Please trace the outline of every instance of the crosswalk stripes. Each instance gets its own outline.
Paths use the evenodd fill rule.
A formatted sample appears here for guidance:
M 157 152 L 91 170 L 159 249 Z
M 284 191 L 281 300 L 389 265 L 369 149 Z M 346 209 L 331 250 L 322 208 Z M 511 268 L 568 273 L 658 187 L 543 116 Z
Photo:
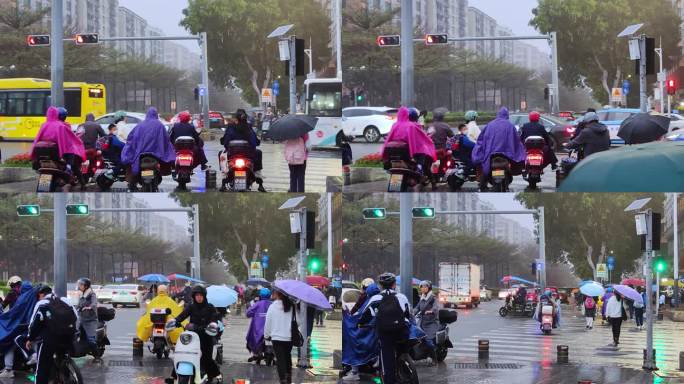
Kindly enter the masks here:
M 619 348 L 612 347 L 612 334 L 610 328 L 596 325 L 593 330 L 587 331 L 582 317 L 570 317 L 563 320 L 561 328 L 554 330 L 551 335 L 544 335 L 539 331 L 537 321 L 530 319 L 468 337 L 454 342 L 454 348 L 449 351 L 448 360 L 477 359 L 477 345 L 479 339 L 488 339 L 490 343 L 490 362 L 527 363 L 545 361 L 556 361 L 556 345 L 569 345 L 571 361 L 580 363 L 603 364 L 619 364 L 639 368 L 642 364 L 642 351 L 645 346 L 646 331 L 636 331 L 632 323 L 625 323 L 622 328 Z M 678 341 L 684 336 L 684 330 L 678 328 L 672 323 L 657 323 L 654 338 L 654 345 L 656 349 L 656 360 L 661 369 L 673 369 L 677 368 L 680 345 Z

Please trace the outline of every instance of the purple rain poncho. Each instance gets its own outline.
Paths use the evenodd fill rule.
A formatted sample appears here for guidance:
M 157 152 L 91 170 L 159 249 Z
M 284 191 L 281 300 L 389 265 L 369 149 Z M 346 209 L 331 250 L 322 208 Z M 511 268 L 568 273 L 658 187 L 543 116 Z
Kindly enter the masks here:
M 252 318 L 246 337 L 246 346 L 249 351 L 255 355 L 263 352 L 263 344 L 264 330 L 266 319 L 266 314 L 268 309 L 271 304 L 271 300 L 259 300 L 246 311 L 246 316 Z
M 472 160 L 475 165 L 481 165 L 484 174 L 490 175 L 490 159 L 493 154 L 502 154 L 515 163 L 525 162 L 526 152 L 514 125 L 509 120 L 509 112 L 507 108 L 503 107 L 497 114 L 497 118 L 488 124 L 482 131 L 472 152 Z
M 170 140 L 169 135 L 165 127 L 159 119 L 157 110 L 152 106 L 147 112 L 145 120 L 137 125 L 129 134 L 125 145 L 121 155 L 121 160 L 122 164 L 131 166 L 134 174 L 139 173 L 139 158 L 141 154 L 148 153 L 153 153 L 162 163 L 171 163 L 175 162 L 176 155 L 175 150 Z

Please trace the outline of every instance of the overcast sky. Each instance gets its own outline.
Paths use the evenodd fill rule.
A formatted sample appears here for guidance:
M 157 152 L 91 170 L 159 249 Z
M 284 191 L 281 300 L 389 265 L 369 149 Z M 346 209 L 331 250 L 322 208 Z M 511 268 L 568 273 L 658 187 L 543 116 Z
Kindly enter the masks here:
M 480 193 L 479 196 L 480 200 L 488 202 L 494 205 L 495 209 L 500 210 L 514 210 L 527 209 L 515 200 L 515 193 L 505 193 L 501 194 L 493 193 Z M 502 215 L 519 223 L 524 227 L 532 231 L 534 230 L 534 218 L 530 215 Z
M 538 0 L 469 0 L 470 5 L 480 9 L 498 21 L 498 23 L 513 30 L 514 34 L 521 35 L 538 34 L 533 28 L 529 26 L 529 21 L 532 17 L 532 9 L 537 6 Z M 188 33 L 178 24 L 182 18 L 182 11 L 187 5 L 187 0 L 119 0 L 120 5 L 127 7 L 137 13 L 144 18 L 152 25 L 163 30 L 166 34 L 185 35 Z M 544 41 L 530 41 L 530 43 L 548 52 L 548 44 Z M 197 45 L 193 42 L 183 42 L 183 44 L 198 52 Z
M 148 194 L 142 193 L 135 193 L 135 197 L 147 202 L 151 208 L 179 208 L 180 206 L 176 203 L 174 199 L 163 193 Z M 158 214 L 172 219 L 178 225 L 187 230 L 189 223 L 188 218 L 188 214 L 184 212 L 164 212 Z

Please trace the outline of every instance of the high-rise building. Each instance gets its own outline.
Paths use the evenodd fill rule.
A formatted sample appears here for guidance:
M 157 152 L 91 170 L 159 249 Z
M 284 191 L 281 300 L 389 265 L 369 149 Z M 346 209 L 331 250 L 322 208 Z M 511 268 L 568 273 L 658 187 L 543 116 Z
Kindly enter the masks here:
M 467 31 L 469 37 L 473 37 L 496 36 L 498 24 L 496 20 L 477 8 L 473 7 L 468 7 L 468 27 Z M 473 42 L 468 42 L 466 46 L 469 50 L 482 57 L 492 58 L 496 57 L 496 41 L 475 41 Z

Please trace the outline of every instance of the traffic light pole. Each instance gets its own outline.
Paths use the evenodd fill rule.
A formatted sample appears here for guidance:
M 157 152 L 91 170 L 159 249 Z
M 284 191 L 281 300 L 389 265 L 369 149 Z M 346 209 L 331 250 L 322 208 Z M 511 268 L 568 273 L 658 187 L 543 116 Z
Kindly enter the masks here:
M 298 211 L 300 216 L 300 248 L 299 277 L 302 282 L 306 283 L 307 269 L 307 208 L 303 207 Z M 303 302 L 300 302 L 299 324 L 305 341 L 302 347 L 300 348 L 299 359 L 297 366 L 301 368 L 309 368 L 311 367 L 308 360 L 308 348 L 309 340 L 307 336 L 308 335 L 307 304 Z M 296 69 L 291 66 L 290 72 L 291 76 L 296 73 Z
M 411 194 L 407 193 L 402 193 L 400 197 L 400 271 L 401 281 L 400 292 L 406 296 L 412 308 L 414 304 L 413 301 L 412 282 L 413 276 L 413 232 L 412 206 L 413 198 Z
M 640 88 L 640 108 L 642 113 L 648 112 L 647 80 L 647 72 L 646 35 L 641 35 L 639 38 L 640 55 L 639 66 Z
M 66 194 L 62 193 L 55 193 L 53 199 L 54 218 L 53 220 L 54 234 L 53 245 L 54 249 L 53 260 L 54 290 L 55 294 L 60 297 L 66 297 L 67 289 L 67 236 L 66 203 Z
M 51 3 L 51 49 L 51 105 L 58 107 L 64 106 L 64 54 L 64 44 L 62 39 L 64 35 L 63 18 L 63 2 L 54 0 Z M 66 287 L 63 293 L 66 294 Z
M 679 282 L 679 246 L 678 223 L 678 203 L 679 193 L 673 193 L 673 245 L 673 281 L 674 279 L 673 288 L 673 298 L 672 298 L 675 308 L 678 307 L 681 299 L 680 295 Z
M 413 0 L 402 0 L 401 5 L 401 105 L 408 107 L 414 106 L 414 58 L 413 35 L 414 31 L 413 26 L 414 19 L 413 16 Z
M 293 35 L 288 38 L 288 43 L 290 55 L 289 63 L 289 114 L 294 115 L 297 113 L 297 98 L 296 94 L 297 88 L 297 75 L 296 71 L 297 67 L 296 60 L 296 36 Z
M 646 217 L 647 232 L 645 236 L 644 267 L 644 277 L 646 288 L 646 297 L 645 310 L 647 315 L 646 319 L 647 325 L 647 342 L 646 355 L 642 368 L 649 370 L 657 370 L 656 363 L 653 354 L 653 327 L 656 317 L 654 315 L 652 304 L 653 293 L 652 268 L 652 243 L 653 237 L 652 214 L 652 210 L 648 209 L 645 213 Z

